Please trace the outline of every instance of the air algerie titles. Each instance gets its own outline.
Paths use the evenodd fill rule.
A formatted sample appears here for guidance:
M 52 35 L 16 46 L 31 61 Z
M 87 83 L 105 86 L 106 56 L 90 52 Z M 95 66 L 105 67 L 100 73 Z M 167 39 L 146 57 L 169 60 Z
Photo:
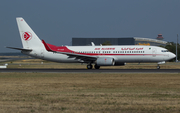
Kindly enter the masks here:
M 143 50 L 143 48 L 137 48 L 133 47 L 135 48 L 121 48 L 121 50 Z M 115 48 L 95 48 L 95 50 L 115 50 Z

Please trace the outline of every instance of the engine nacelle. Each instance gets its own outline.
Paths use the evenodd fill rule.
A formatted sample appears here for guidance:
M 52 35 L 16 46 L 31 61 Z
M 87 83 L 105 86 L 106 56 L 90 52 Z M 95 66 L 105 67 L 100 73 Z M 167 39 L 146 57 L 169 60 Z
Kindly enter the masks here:
M 106 57 L 101 57 L 97 59 L 96 64 L 99 66 L 112 66 L 116 63 L 115 62 L 114 58 Z

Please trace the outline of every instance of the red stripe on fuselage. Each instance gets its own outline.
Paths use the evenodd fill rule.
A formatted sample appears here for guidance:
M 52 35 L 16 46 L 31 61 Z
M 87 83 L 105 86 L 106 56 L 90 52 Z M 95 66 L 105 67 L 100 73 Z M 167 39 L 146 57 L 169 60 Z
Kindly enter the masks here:
M 53 51 L 62 52 L 75 52 L 69 49 L 65 46 L 57 46 L 49 44 L 47 44 Z

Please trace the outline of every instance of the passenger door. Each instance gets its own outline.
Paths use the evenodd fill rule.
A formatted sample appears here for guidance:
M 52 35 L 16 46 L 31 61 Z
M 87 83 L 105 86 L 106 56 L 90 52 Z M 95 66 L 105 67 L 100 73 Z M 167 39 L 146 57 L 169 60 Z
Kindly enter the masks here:
M 155 57 L 156 57 L 157 51 L 156 47 L 155 49 L 154 47 L 152 50 L 152 56 Z

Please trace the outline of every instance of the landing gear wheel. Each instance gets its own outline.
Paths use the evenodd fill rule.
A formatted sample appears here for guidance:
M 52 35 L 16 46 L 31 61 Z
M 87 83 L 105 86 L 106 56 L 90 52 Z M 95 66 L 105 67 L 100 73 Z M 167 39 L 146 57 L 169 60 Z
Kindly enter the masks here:
M 95 69 L 99 69 L 101 67 L 95 64 L 94 67 Z
M 160 66 L 157 66 L 157 69 L 160 69 Z
M 90 64 L 91 65 L 87 65 L 87 69 L 92 69 L 92 65 Z

